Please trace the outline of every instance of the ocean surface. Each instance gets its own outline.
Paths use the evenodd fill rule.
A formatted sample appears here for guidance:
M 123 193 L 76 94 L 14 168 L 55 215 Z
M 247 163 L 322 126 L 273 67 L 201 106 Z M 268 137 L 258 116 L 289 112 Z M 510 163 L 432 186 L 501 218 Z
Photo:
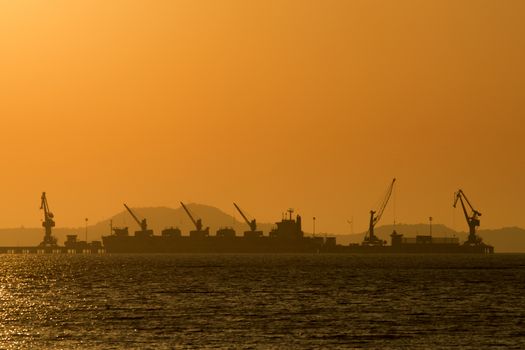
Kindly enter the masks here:
M 302 255 L 84 255 L 72 256 L 0 255 L 0 348 L 5 349 L 107 349 L 238 348 L 256 349 L 323 348 L 447 349 L 452 347 L 470 349 L 525 349 L 525 255 L 494 255 L 490 256 L 460 256 Z

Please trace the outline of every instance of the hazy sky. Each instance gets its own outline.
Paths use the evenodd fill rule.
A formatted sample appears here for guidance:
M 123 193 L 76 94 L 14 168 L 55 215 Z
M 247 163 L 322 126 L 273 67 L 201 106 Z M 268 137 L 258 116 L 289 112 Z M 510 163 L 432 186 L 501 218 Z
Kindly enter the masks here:
M 0 140 L 1 178 L 0 227 L 40 225 L 39 196 L 45 189 L 58 226 L 83 226 L 85 216 L 95 223 L 121 210 L 123 201 L 132 206 L 178 206 L 179 200 L 210 204 L 232 213 L 234 200 L 260 221 L 276 221 L 289 206 L 304 215 L 306 229 L 311 230 L 311 217 L 316 215 L 318 231 L 342 232 L 351 230 L 345 220 L 354 217 L 356 232 L 367 228 L 368 211 L 376 206 L 393 176 L 398 178 L 394 209 L 398 222 L 425 223 L 431 214 L 435 222 L 466 230 L 461 211 L 452 209 L 453 192 L 461 187 L 482 215 L 481 228 L 524 225 L 525 181 L 525 0 L 461 1 L 286 0 L 266 1 L 133 0 L 46 1 L 0 0 Z M 381 223 L 393 222 L 393 206 L 389 207 Z

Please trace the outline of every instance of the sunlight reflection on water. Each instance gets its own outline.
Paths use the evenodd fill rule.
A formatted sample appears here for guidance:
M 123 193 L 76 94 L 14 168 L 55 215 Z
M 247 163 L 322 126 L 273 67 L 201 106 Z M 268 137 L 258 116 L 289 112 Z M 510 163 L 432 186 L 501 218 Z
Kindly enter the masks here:
M 432 348 L 458 346 L 475 348 L 498 347 L 521 347 L 525 345 L 525 255 L 463 256 L 419 256 L 225 255 L 50 256 L 2 255 L 0 259 L 3 274 L 0 278 L 1 323 L 0 328 L 1 348 L 155 348 L 192 347 L 333 348 L 349 347 Z

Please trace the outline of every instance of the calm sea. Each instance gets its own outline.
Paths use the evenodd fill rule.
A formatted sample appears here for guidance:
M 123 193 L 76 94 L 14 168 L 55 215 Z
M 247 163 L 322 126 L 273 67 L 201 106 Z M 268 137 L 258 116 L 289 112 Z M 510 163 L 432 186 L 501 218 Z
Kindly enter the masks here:
M 52 256 L 0 255 L 0 348 L 9 349 L 31 348 L 36 349 L 114 348 L 139 349 L 202 348 L 393 348 L 417 349 L 461 347 L 475 349 L 498 348 L 525 349 L 525 255 L 499 255 L 487 256 L 269 255 L 190 255 Z

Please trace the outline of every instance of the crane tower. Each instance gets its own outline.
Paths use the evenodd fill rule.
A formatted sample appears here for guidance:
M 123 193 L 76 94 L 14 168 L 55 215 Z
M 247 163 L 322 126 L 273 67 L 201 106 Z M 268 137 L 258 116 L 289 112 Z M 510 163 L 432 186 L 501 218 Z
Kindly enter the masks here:
M 376 211 L 372 210 L 370 212 L 370 216 L 369 229 L 363 241 L 362 245 L 373 246 L 381 246 L 385 244 L 385 242 L 377 237 L 374 233 L 374 229 L 375 225 L 379 222 L 382 216 L 390 198 L 391 197 L 396 179 L 394 178 L 391 183 L 387 190 L 386 194 L 380 206 Z
M 41 247 L 53 247 L 57 246 L 57 242 L 56 238 L 52 234 L 52 229 L 55 225 L 54 216 L 52 212 L 50 211 L 46 196 L 46 192 L 43 192 L 41 198 L 41 205 L 40 209 L 44 211 L 44 219 L 42 225 L 45 229 L 45 233 L 43 241 L 40 244 Z

